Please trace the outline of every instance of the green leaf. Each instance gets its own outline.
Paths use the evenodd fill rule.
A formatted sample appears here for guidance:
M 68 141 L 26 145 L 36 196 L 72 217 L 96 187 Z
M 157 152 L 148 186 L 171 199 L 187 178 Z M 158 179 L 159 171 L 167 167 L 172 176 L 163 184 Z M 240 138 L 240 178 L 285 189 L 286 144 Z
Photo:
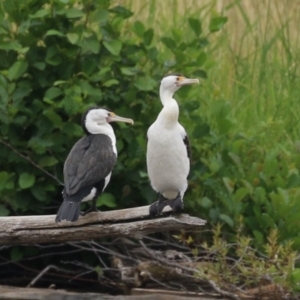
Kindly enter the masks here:
M 253 234 L 258 243 L 262 245 L 264 242 L 263 234 L 259 231 L 255 230 L 254 229 Z
M 224 26 L 228 19 L 227 17 L 219 16 L 215 17 L 213 17 L 210 21 L 209 28 L 210 32 L 216 32 L 222 29 L 223 25 Z
M 109 18 L 109 13 L 108 11 L 104 9 L 100 9 L 95 11 L 94 20 L 100 21 L 103 25 Z
M 75 44 L 79 39 L 79 35 L 76 33 L 69 33 L 65 36 L 67 36 L 67 38 L 71 44 Z
M 62 85 L 68 82 L 65 80 L 58 80 L 54 82 L 53 85 L 55 86 L 60 85 Z
M 50 87 L 46 92 L 45 94 L 45 98 L 51 99 L 55 99 L 57 97 L 62 94 L 62 90 L 59 88 L 55 87 Z
M 128 18 L 134 14 L 129 10 L 123 6 L 119 6 L 121 5 L 115 7 L 111 9 L 110 8 L 110 12 L 112 12 L 121 16 L 125 19 Z
M 52 29 L 50 31 L 49 29 L 46 33 L 46 36 L 54 35 L 64 37 L 65 35 L 59 31 Z
M 49 140 L 38 138 L 40 137 L 33 136 L 28 142 L 28 146 L 36 153 L 40 154 L 45 153 L 46 149 L 53 146 L 54 142 Z
M 13 261 L 17 261 L 23 258 L 23 254 L 20 248 L 18 247 L 13 247 L 10 252 L 10 259 Z
M 0 43 L 0 49 L 7 50 L 9 50 L 20 51 L 22 48 L 21 44 L 17 41 L 10 41 L 8 42 L 4 41 Z
M 197 199 L 198 204 L 199 204 L 203 207 L 207 209 L 211 208 L 213 204 L 213 203 L 208 197 L 204 197 L 200 199 Z
M 46 110 L 42 113 L 53 123 L 54 127 L 59 128 L 61 128 L 63 125 L 62 119 L 61 118 L 54 110 L 50 109 Z
M 18 78 L 27 70 L 28 64 L 27 62 L 23 60 L 19 60 L 12 65 L 8 71 L 8 76 L 10 80 L 14 80 Z
M 66 10 L 66 14 L 67 18 L 76 18 L 84 16 L 84 13 L 80 10 L 76 8 L 70 8 Z
M 54 66 L 59 65 L 62 61 L 62 60 L 58 52 L 56 47 L 54 46 L 47 48 L 46 61 L 47 63 Z
M 199 67 L 203 66 L 207 59 L 207 56 L 205 52 L 201 52 L 197 57 L 196 59 L 197 63 L 197 64 Z
M 104 85 L 102 86 L 108 87 L 119 84 L 119 81 L 115 79 L 110 79 L 102 84 Z
M 121 67 L 120 69 L 122 74 L 129 76 L 131 76 L 136 75 L 137 71 L 136 69 L 131 68 Z
M 103 44 L 108 51 L 112 54 L 116 56 L 118 56 L 120 53 L 122 47 L 122 43 L 120 41 L 116 40 L 113 40 L 109 41 L 103 41 Z
M 43 18 L 50 14 L 50 11 L 49 10 L 41 9 L 42 10 L 38 10 L 35 14 L 29 14 L 29 18 L 34 19 L 39 18 Z
M 58 163 L 58 160 L 55 158 L 51 156 L 46 156 L 42 158 L 41 158 L 38 163 L 39 166 L 44 167 L 49 167 L 54 165 Z
M 4 205 L 0 204 L 0 216 L 7 216 L 11 213 L 10 212 Z
M 104 206 L 102 205 L 112 208 L 116 207 L 116 200 L 114 196 L 112 194 L 108 193 L 103 193 L 99 198 L 98 196 L 97 202 L 97 206 Z
M 230 194 L 233 192 L 234 188 L 234 183 L 231 179 L 227 177 L 224 177 L 222 178 L 225 185 L 225 186 Z
M 32 195 L 39 201 L 43 202 L 44 201 L 47 199 L 47 194 L 44 188 L 42 188 L 44 187 L 40 185 L 36 185 L 32 187 L 31 190 Z
M 200 123 L 196 124 L 196 126 L 193 131 L 193 138 L 200 139 L 208 135 L 209 135 L 210 131 L 210 126 L 206 123 L 201 123 L 199 124 Z
M 85 49 L 92 52 L 92 53 L 96 54 L 98 53 L 100 49 L 100 45 L 98 40 L 94 37 L 90 38 L 85 40 Z
M 23 98 L 27 96 L 31 93 L 32 89 L 31 87 L 23 86 L 19 87 L 13 92 L 13 93 L 12 97 L 14 101 L 22 100 Z
M 152 77 L 146 76 L 142 76 L 137 78 L 134 84 L 139 90 L 144 91 L 149 91 L 153 90 L 156 86 L 157 85 L 156 81 L 151 78 Z
M 133 25 L 132 29 L 135 34 L 139 37 L 142 38 L 144 35 L 145 31 L 145 27 L 142 22 L 138 21 L 136 21 Z
M 232 219 L 232 218 L 227 215 L 223 214 L 221 214 L 220 213 L 219 218 L 226 223 L 231 227 L 233 227 L 234 223 Z
M 194 31 L 197 36 L 201 35 L 202 31 L 202 28 L 201 23 L 199 19 L 191 18 L 189 18 L 188 21 L 189 25 L 193 31 Z
M 243 200 L 249 193 L 249 189 L 244 187 L 237 189 L 236 192 L 235 192 L 233 197 L 236 202 L 239 202 Z
M 170 49 L 172 50 L 176 49 L 176 42 L 172 39 L 168 37 L 164 37 L 161 39 L 164 44 Z
M 143 41 L 146 46 L 149 46 L 151 44 L 154 34 L 154 32 L 152 28 L 148 29 L 144 34 Z
M 45 69 L 46 65 L 44 62 L 37 62 L 33 64 L 34 67 L 41 71 Z
M 19 180 L 18 182 L 21 189 L 25 189 L 29 188 L 34 185 L 35 181 L 35 176 L 31 174 L 27 173 L 22 173 L 19 178 Z

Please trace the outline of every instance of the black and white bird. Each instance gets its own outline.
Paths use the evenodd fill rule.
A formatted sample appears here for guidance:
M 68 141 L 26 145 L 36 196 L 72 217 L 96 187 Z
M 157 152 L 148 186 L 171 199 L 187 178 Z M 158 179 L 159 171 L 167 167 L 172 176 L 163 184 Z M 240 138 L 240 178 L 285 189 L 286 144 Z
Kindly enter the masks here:
M 163 78 L 160 85 L 160 97 L 163 107 L 156 120 L 149 128 L 147 134 L 148 139 L 147 148 L 147 170 L 152 188 L 157 192 L 159 196 L 158 200 L 150 206 L 149 214 L 153 216 L 160 214 L 165 206 L 169 205 L 175 213 L 183 211 L 183 197 L 188 185 L 187 179 L 190 168 L 190 145 L 186 130 L 178 123 L 179 111 L 179 107 L 173 95 L 181 86 L 199 83 L 199 79 L 190 79 L 178 74 L 172 74 Z
M 97 211 L 96 204 L 96 200 L 106 187 L 110 180 L 111 174 L 117 159 L 116 139 L 113 128 L 109 123 L 117 121 L 121 122 L 134 123 L 132 119 L 125 118 L 118 116 L 114 113 L 106 109 L 98 107 L 92 107 L 83 114 L 82 119 L 82 126 L 86 135 L 77 141 L 71 150 L 64 164 L 64 181 L 65 187 L 63 191 L 63 202 L 58 211 L 55 222 L 65 221 L 63 220 L 74 222 L 79 218 L 80 212 L 80 202 L 92 200 L 92 206 L 85 214 L 91 211 Z

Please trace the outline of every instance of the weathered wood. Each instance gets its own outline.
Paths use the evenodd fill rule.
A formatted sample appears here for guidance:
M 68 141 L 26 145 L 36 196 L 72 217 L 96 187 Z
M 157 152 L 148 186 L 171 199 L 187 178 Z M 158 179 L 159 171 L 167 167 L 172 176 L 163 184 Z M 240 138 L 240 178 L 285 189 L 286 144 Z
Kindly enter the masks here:
M 1 217 L 0 218 L 0 245 L 32 244 L 68 242 L 95 239 L 107 236 L 129 236 L 137 238 L 153 232 L 186 229 L 196 229 L 205 224 L 205 220 L 184 214 L 173 216 L 161 217 L 153 219 L 149 219 L 149 206 L 120 210 L 96 213 L 92 213 L 80 218 L 76 223 L 66 222 L 54 223 L 55 215 L 39 216 Z M 170 210 L 167 207 L 165 211 Z
M 0 286 L 0 299 L 29 300 L 70 300 L 68 299 L 77 300 L 83 300 L 87 299 L 92 300 L 155 300 L 191 300 L 190 295 L 192 293 L 178 293 L 177 295 L 170 291 L 169 295 L 167 291 L 157 290 L 153 292 L 150 292 L 146 290 L 136 290 L 133 295 L 125 295 L 113 296 L 104 294 L 92 293 L 87 293 L 69 292 L 65 290 L 42 289 L 40 288 L 23 288 L 7 286 Z M 196 299 L 202 300 L 206 300 L 217 299 L 215 298 L 210 298 L 203 296 L 199 295 Z
M 143 206 L 141 207 L 131 208 L 125 209 L 108 211 L 104 212 L 93 212 L 88 214 L 84 216 L 79 217 L 78 221 L 74 222 L 65 222 L 55 223 L 55 215 L 24 216 L 0 217 L 0 229 L 4 226 L 8 228 L 13 230 L 17 230 L 24 227 L 24 224 L 28 229 L 32 228 L 36 229 L 45 228 L 77 227 L 88 224 L 99 223 L 117 222 L 137 219 L 141 219 L 149 217 L 149 206 Z M 163 209 L 163 213 L 171 212 L 171 208 L 167 206 Z
M 138 288 L 134 288 L 130 291 L 132 295 L 140 295 L 141 299 L 142 299 L 143 295 L 151 295 L 168 296 L 170 300 L 177 300 L 175 299 L 182 300 L 190 300 L 194 299 L 203 300 L 211 300 L 215 299 L 222 300 L 226 300 L 225 298 L 221 298 L 219 294 L 214 294 L 210 296 L 208 296 L 204 293 L 198 293 L 186 291 L 186 292 L 181 291 L 177 291 L 161 289 L 156 289 Z

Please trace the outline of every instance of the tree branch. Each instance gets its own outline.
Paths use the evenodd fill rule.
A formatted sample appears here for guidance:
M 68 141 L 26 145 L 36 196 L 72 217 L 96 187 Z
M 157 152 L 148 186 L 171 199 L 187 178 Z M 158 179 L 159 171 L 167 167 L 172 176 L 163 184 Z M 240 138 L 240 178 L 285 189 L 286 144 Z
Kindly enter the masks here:
M 37 216 L 0 217 L 0 245 L 34 244 L 68 242 L 96 239 L 107 236 L 128 236 L 136 238 L 140 238 L 146 234 L 154 232 L 176 230 L 187 229 L 185 230 L 196 229 L 206 224 L 206 221 L 186 214 L 165 216 L 153 219 L 149 219 L 149 206 L 140 207 L 106 212 L 91 213 L 79 218 L 78 222 L 65 222 L 55 223 L 55 215 Z M 170 208 L 166 207 L 164 212 L 169 212 Z
M 26 160 L 35 167 L 53 179 L 59 184 L 63 186 L 65 185 L 55 176 L 47 171 L 43 168 L 38 165 L 38 164 L 31 160 L 31 158 L 24 155 L 14 148 L 11 144 L 0 139 L 0 143 L 1 143 L 12 150 L 14 152 L 19 156 Z

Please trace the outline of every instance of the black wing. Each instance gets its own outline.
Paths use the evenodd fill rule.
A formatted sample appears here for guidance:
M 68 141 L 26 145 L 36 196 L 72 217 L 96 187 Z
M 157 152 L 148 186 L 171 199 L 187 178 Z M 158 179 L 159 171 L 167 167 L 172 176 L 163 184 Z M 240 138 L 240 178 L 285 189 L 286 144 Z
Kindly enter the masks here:
M 99 134 L 95 135 L 89 135 L 82 138 L 73 146 L 65 162 L 64 169 L 64 178 L 65 188 L 68 195 L 72 195 L 74 194 L 83 187 L 94 184 L 105 178 L 112 170 L 116 162 L 117 157 L 115 153 L 113 153 L 112 142 L 108 136 L 103 134 Z
M 191 146 L 190 141 L 187 134 L 184 138 L 183 141 L 186 147 L 187 151 L 187 155 L 190 160 L 191 158 Z

